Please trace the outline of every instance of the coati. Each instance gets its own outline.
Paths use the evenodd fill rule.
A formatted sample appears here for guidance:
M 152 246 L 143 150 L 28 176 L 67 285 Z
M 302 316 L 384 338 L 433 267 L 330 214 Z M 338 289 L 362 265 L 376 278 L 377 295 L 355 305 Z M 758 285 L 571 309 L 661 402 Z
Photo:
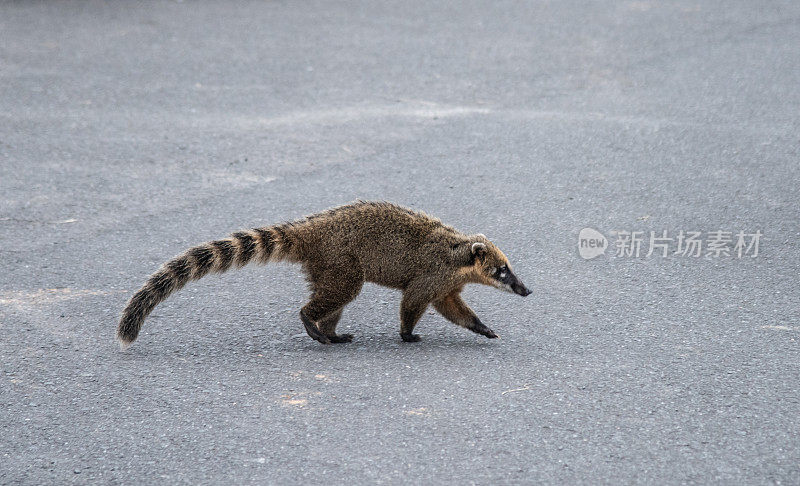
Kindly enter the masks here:
M 272 261 L 287 261 L 301 264 L 310 284 L 311 298 L 300 311 L 300 317 L 309 336 L 323 344 L 351 342 L 353 335 L 334 332 L 344 307 L 358 295 L 365 281 L 402 290 L 400 336 L 405 343 L 421 340 L 412 330 L 430 303 L 447 319 L 487 338 L 498 338 L 497 334 L 485 326 L 459 295 L 466 283 L 480 283 L 525 296 L 531 293 L 513 272 L 506 256 L 482 234 L 466 235 L 430 216 L 387 202 L 358 201 L 291 222 L 233 233 L 230 237 L 195 246 L 164 264 L 129 300 L 118 325 L 117 336 L 123 349 L 136 339 L 144 320 L 157 304 L 191 280 L 196 280 L 211 272 L 223 272 L 235 266 L 240 267 L 252 261 L 262 264 Z

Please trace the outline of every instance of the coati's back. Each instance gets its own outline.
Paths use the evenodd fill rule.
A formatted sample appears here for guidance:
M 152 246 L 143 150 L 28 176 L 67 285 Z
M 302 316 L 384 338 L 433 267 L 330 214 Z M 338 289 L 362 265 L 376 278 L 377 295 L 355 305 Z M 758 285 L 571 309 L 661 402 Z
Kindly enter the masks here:
M 305 244 L 300 259 L 311 264 L 350 255 L 355 256 L 365 273 L 365 280 L 400 289 L 416 273 L 445 260 L 448 248 L 456 244 L 465 241 L 467 237 L 453 228 L 428 215 L 386 202 L 358 202 L 326 211 L 297 222 L 293 226 L 294 231 Z

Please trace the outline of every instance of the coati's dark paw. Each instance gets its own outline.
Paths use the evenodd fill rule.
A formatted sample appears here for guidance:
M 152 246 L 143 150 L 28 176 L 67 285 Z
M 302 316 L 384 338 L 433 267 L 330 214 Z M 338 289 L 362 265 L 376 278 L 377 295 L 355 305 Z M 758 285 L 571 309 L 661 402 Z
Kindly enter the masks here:
M 404 342 L 419 342 L 421 339 L 420 335 L 416 334 L 408 333 L 400 333 L 401 337 Z
M 315 340 L 323 344 L 331 344 L 331 342 L 330 338 L 322 334 L 310 336 L 311 337 Z
M 489 328 L 488 332 L 482 334 L 488 338 L 492 339 L 496 338 L 500 338 L 499 337 L 495 332 L 490 329 Z
M 478 319 L 474 326 L 471 330 L 476 333 L 480 334 L 490 339 L 499 338 L 499 337 L 496 333 L 482 323 Z
M 311 321 L 301 310 L 300 316 L 303 323 L 306 331 L 309 336 L 323 344 L 330 344 L 331 340 L 321 332 L 313 321 Z
M 347 343 L 352 342 L 353 338 L 353 334 L 343 334 L 339 335 L 327 336 L 331 343 Z

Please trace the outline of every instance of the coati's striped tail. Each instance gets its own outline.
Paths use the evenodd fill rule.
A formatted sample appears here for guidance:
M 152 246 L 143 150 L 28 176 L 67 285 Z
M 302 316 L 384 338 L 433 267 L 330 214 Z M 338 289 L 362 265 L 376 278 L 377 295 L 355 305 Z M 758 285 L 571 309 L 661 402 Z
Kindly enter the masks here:
M 192 248 L 162 265 L 132 297 L 123 312 L 117 330 L 117 336 L 123 349 L 136 339 L 144 321 L 154 308 L 175 291 L 180 289 L 189 281 L 199 279 L 211 272 L 222 273 L 234 266 L 241 267 L 254 260 L 262 264 L 291 257 L 288 253 L 293 245 L 290 237 L 291 225 L 282 225 L 237 232 L 228 238 L 209 242 Z

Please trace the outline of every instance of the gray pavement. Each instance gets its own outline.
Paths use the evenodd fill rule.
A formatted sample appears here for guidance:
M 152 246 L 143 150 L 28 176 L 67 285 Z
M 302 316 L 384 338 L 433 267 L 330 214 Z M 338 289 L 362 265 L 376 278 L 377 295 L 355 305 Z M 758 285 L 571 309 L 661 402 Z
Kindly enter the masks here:
M 796 2 L 692 2 L 362 2 L 5 2 L 0 5 L 0 319 L 0 484 L 302 484 L 402 484 L 637 483 L 800 484 L 800 210 L 798 154 L 800 115 L 800 5 Z M 407 345 L 397 336 L 399 293 L 369 285 L 345 313 L 342 328 L 357 335 L 352 345 L 322 346 L 306 336 L 296 313 L 307 293 L 297 266 L 250 267 L 192 284 L 157 308 L 130 351 L 120 352 L 114 340 L 115 323 L 127 298 L 160 263 L 191 245 L 241 229 L 284 221 L 358 198 L 390 200 L 432 213 L 466 232 L 483 232 L 503 248 L 534 295 L 524 299 L 487 288 L 468 288 L 465 298 L 502 339 L 487 341 L 428 313 L 417 327 L 424 341 Z M 615 257 L 613 231 L 721 231 L 763 232 L 757 258 L 668 256 Z M 605 256 L 583 261 L 577 250 L 578 231 L 598 228 L 612 243 Z

